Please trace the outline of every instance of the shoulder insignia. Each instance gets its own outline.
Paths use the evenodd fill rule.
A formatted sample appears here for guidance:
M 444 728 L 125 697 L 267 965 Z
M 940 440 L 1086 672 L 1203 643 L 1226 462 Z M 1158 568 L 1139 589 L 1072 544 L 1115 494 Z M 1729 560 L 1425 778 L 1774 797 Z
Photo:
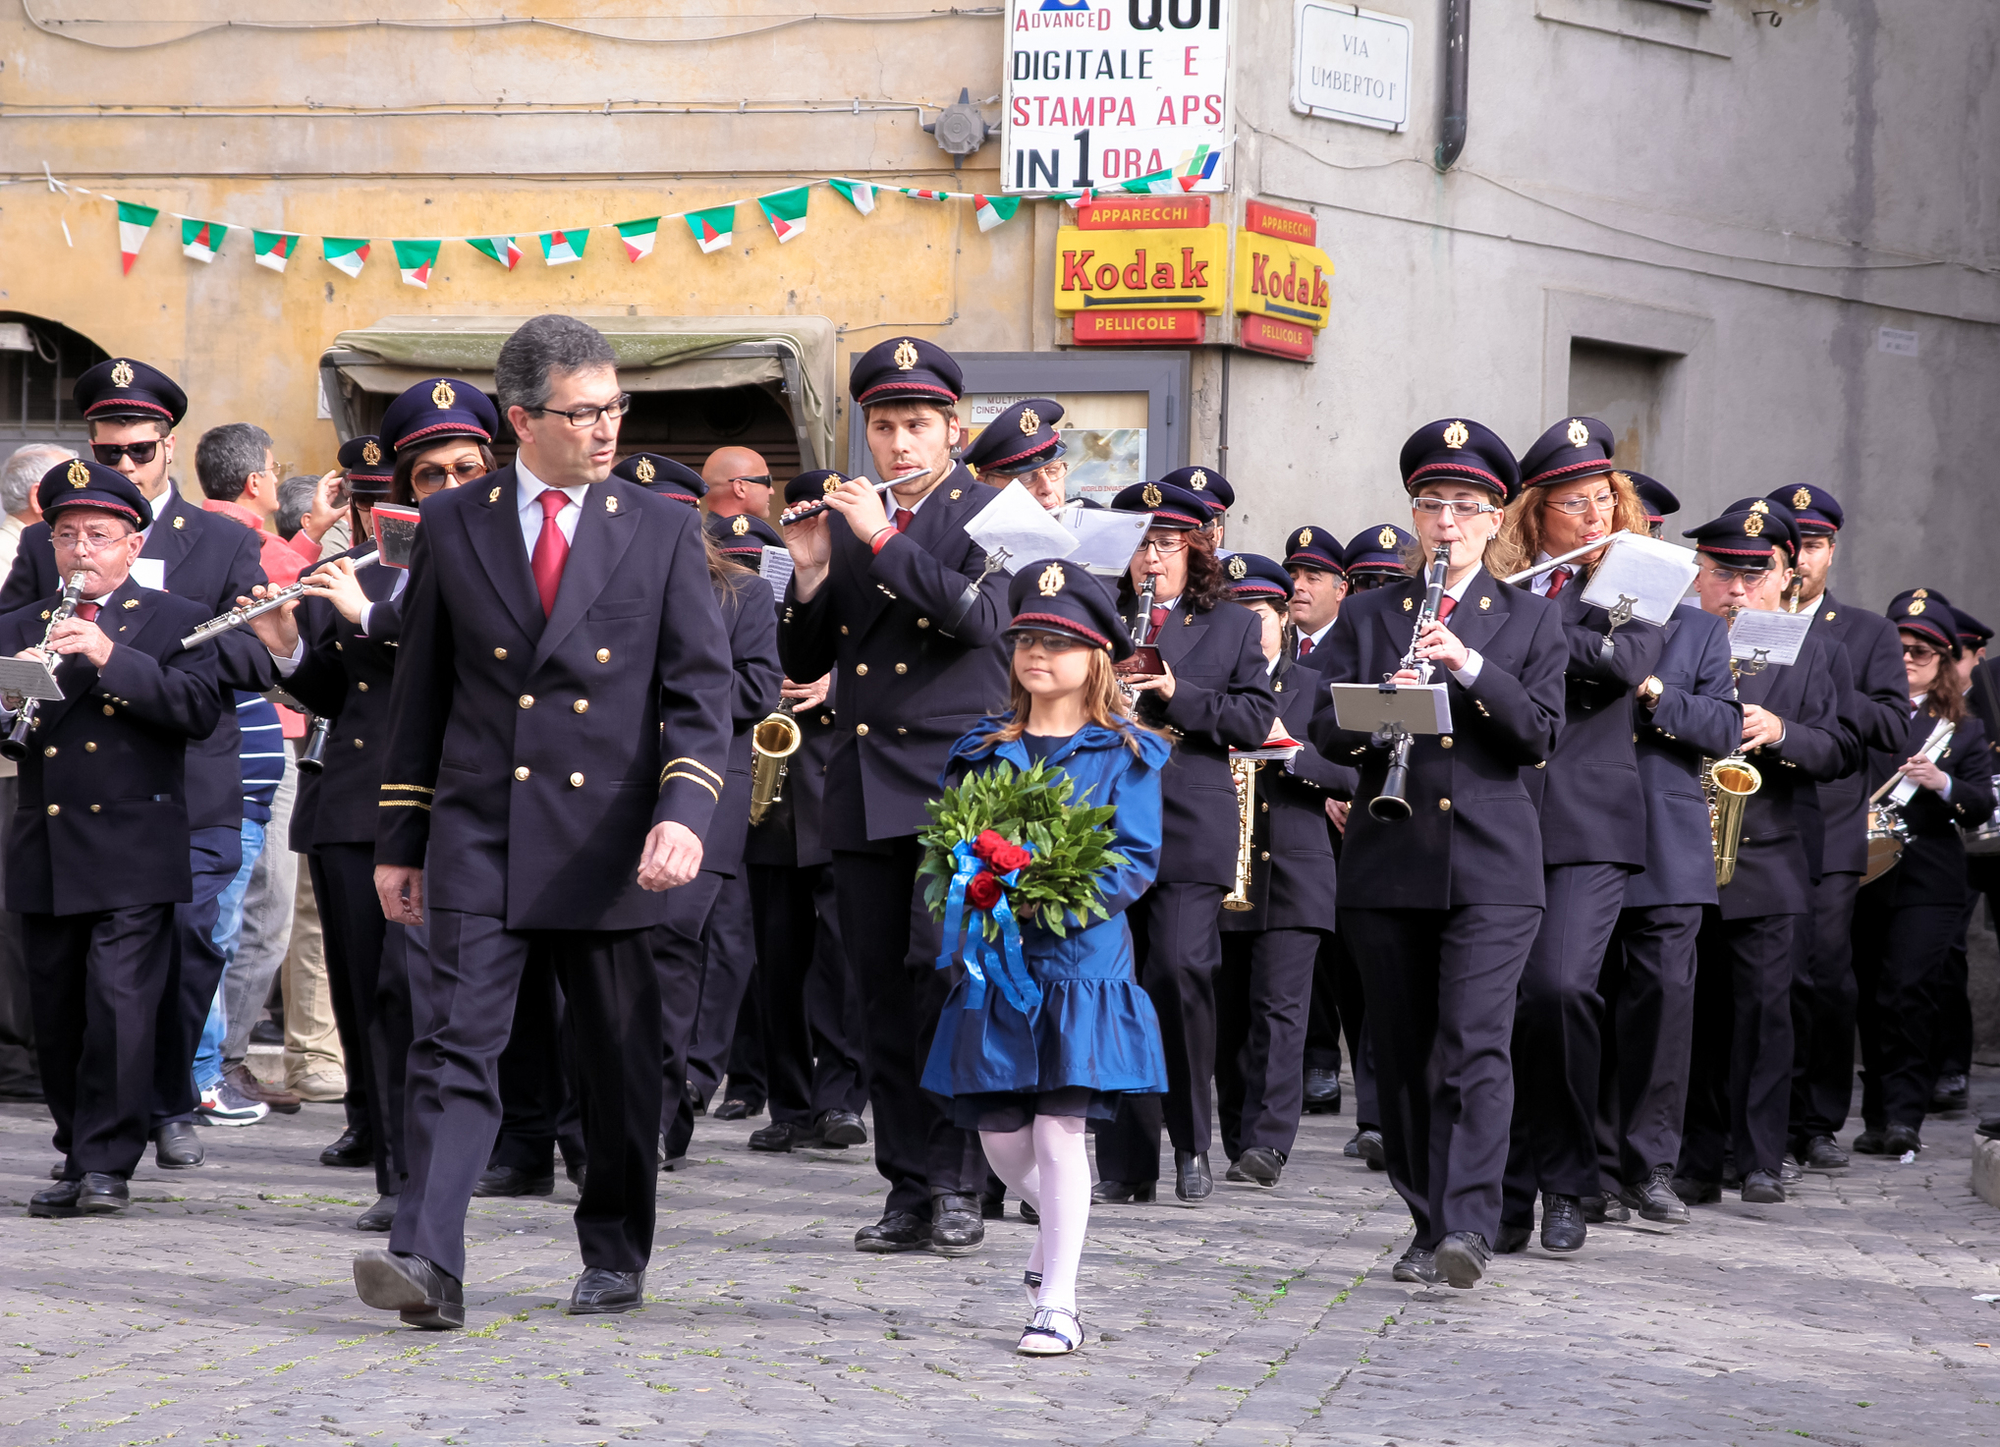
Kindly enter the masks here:
M 1385 525 L 1378 534 L 1377 539 L 1379 547 L 1386 549 L 1395 548 L 1397 541 L 1395 530 L 1391 526 Z
M 1283 683 L 1280 681 L 1274 681 L 1273 687 L 1274 692 L 1282 692 L 1284 687 Z
M 615 515 L 618 511 L 618 499 L 614 496 L 607 495 L 604 500 L 606 513 Z
M 113 385 L 120 388 L 130 387 L 135 377 L 134 370 L 128 360 L 120 359 L 115 363 L 110 375 Z
M 361 457 L 366 465 L 377 465 L 382 461 L 383 453 L 378 441 L 371 439 L 364 444 Z
M 177 514 L 173 520 L 173 527 L 177 530 L 183 530 L 185 525 L 185 518 Z
M 962 489 L 953 489 L 949 495 L 949 500 L 956 501 L 960 499 L 962 495 Z
M 642 484 L 649 484 L 656 478 L 656 469 L 650 458 L 642 457 L 635 466 L 635 478 Z
M 1023 410 L 1019 420 L 1019 429 L 1023 435 L 1031 436 L 1040 428 L 1041 420 L 1036 412 L 1031 407 Z
M 1454 420 L 1444 429 L 1441 439 L 1448 448 L 1457 449 L 1464 447 L 1469 440 L 1469 429 L 1462 420 Z
M 501 492 L 501 487 L 495 486 L 490 490 L 488 499 L 489 504 L 495 502 L 499 499 Z
M 1195 620 L 1195 614 L 1194 609 L 1190 607 L 1183 620 L 1183 626 L 1191 626 Z
M 1233 580 L 1240 580 L 1246 576 L 1248 571 L 1247 565 L 1240 555 L 1231 556 L 1226 566 L 1227 575 Z
M 79 458 L 72 460 L 65 474 L 66 479 L 73 488 L 81 489 L 87 486 L 90 479 L 88 470 L 84 462 Z
M 1567 440 L 1574 447 L 1581 448 L 1589 444 L 1590 438 L 1589 427 L 1580 419 L 1572 417 L 1565 432 Z
M 1037 584 L 1040 596 L 1047 598 L 1056 596 L 1066 584 L 1066 573 L 1059 562 L 1052 562 L 1042 571 Z
M 1406 612 L 1412 611 L 1414 607 L 1414 600 L 1410 597 L 1405 597 L 1402 604 L 1402 608 Z
M 138 599 L 134 598 L 125 600 L 122 606 L 125 610 L 130 610 L 138 608 L 140 604 Z
M 1830 610 L 1823 615 L 1823 621 L 1833 622 L 1837 614 L 1834 610 Z
M 744 514 L 739 514 L 731 521 L 730 530 L 733 536 L 740 537 L 745 536 L 749 530 L 748 516 Z
M 1791 505 L 1795 511 L 1807 509 L 1813 505 L 1813 495 L 1809 488 L 1801 486 L 1794 493 L 1791 500 Z
M 455 402 L 455 391 L 449 381 L 440 379 L 432 390 L 431 399 L 439 410 L 449 409 Z
M 893 352 L 893 360 L 899 370 L 908 371 L 914 368 L 918 360 L 918 352 L 913 340 L 903 339 Z
M 40 616 L 43 621 L 50 619 L 53 610 L 43 610 Z
M 1482 596 L 1479 602 L 1480 611 L 1489 611 L 1492 605 L 1492 599 L 1488 596 Z

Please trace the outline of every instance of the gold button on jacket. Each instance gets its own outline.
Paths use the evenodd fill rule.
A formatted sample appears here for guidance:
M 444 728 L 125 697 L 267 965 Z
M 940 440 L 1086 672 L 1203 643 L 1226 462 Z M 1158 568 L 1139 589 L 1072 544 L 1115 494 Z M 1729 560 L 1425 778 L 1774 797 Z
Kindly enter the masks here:
M 530 769 L 526 766 L 518 766 L 514 771 L 514 776 L 517 781 L 526 781 L 530 776 Z

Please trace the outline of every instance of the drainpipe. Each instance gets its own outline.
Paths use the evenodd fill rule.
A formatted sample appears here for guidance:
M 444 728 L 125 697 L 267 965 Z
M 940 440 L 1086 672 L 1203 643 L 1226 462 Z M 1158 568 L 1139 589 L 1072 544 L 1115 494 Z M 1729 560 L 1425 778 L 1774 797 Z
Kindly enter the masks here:
M 1469 0 L 1442 0 L 1445 52 L 1440 111 L 1440 137 L 1435 153 L 1435 166 L 1441 172 L 1448 171 L 1462 152 L 1467 134 Z

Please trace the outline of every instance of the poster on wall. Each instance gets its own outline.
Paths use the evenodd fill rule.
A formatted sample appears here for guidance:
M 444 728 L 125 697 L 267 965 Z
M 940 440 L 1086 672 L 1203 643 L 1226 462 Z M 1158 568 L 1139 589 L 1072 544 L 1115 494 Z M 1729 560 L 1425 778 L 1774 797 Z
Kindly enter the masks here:
M 1147 438 L 1145 393 L 1126 394 L 1057 394 L 1066 411 L 1057 431 L 1065 447 L 1065 494 L 1069 499 L 1086 498 L 1107 505 L 1121 489 L 1146 479 Z M 966 396 L 961 410 L 967 431 L 967 445 L 1006 408 L 1028 397 L 1024 394 L 976 394 Z
M 1186 190 L 1226 190 L 1228 161 L 1231 0 L 1008 0 L 1002 132 L 1002 178 L 1007 192 L 1032 194 L 1106 187 L 1168 170 L 1189 179 Z

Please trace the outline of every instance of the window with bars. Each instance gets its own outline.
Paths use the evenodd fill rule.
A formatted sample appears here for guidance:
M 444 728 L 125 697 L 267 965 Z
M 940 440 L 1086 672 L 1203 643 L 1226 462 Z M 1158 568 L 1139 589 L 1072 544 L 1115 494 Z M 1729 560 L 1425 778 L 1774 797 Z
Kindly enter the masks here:
M 0 312 L 0 439 L 81 437 L 85 427 L 71 394 L 78 375 L 107 357 L 107 353 L 85 336 L 57 323 L 22 313 Z

